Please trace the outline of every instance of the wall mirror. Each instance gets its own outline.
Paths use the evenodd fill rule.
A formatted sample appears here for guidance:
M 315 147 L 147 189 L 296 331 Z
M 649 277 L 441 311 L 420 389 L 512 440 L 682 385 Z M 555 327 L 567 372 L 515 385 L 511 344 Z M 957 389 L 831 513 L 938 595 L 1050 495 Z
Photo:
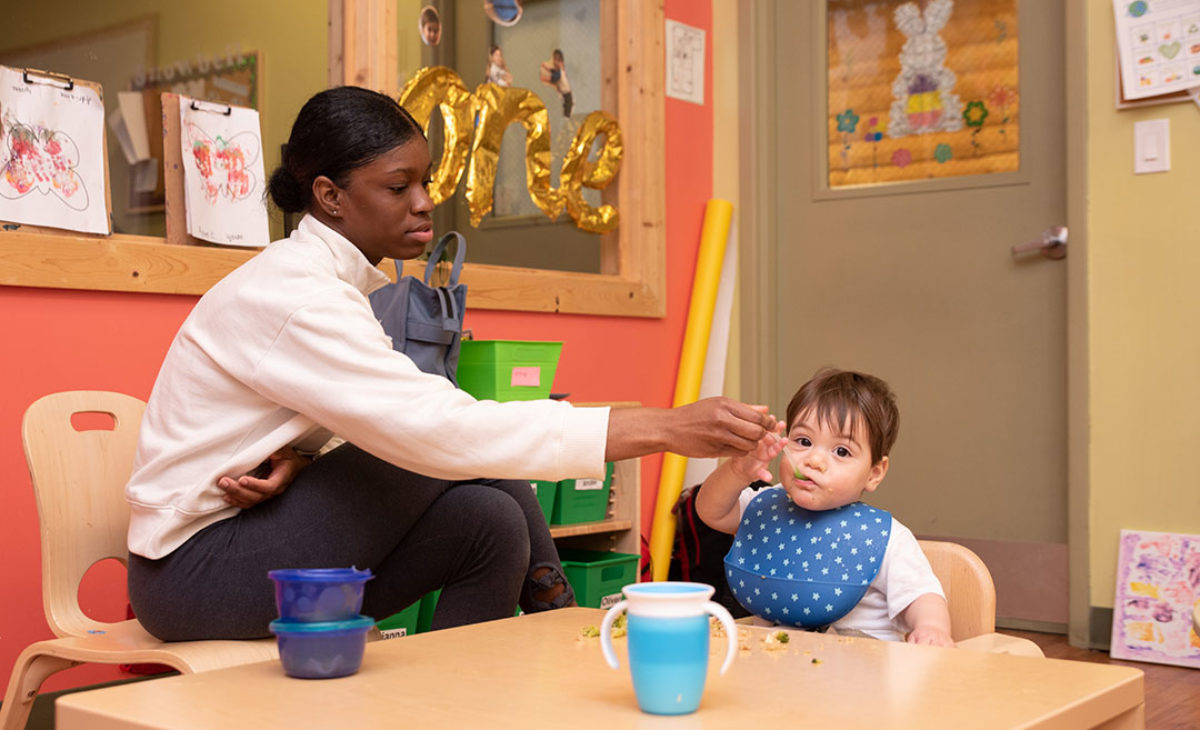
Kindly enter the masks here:
M 256 64 L 255 103 L 261 115 L 265 166 L 272 170 L 296 112 L 311 93 L 334 84 L 355 84 L 397 95 L 412 72 L 433 65 L 458 66 L 469 89 L 484 81 L 491 45 L 507 44 L 505 59 L 516 81 L 534 87 L 563 126 L 591 106 L 613 112 L 625 140 L 620 172 L 606 190 L 587 193 L 593 206 L 607 201 L 620 209 L 620 226 L 607 236 L 581 232 L 565 214 L 556 221 L 532 214 L 510 186 L 519 168 L 499 170 L 498 205 L 475 229 L 465 222 L 462 201 L 447 201 L 437 213 L 439 228 L 464 230 L 476 255 L 463 275 L 470 292 L 468 307 L 652 317 L 665 314 L 662 8 L 658 4 L 629 0 L 296 0 L 285 13 L 273 6 L 219 0 L 201 5 L 155 0 L 104 0 L 81 7 L 66 0 L 46 0 L 63 8 L 48 15 L 46 3 L 13 7 L 0 31 L 0 63 L 66 64 L 63 54 L 76 56 L 70 67 L 54 69 L 104 83 L 106 103 L 147 74 L 176 75 L 176 82 L 225 58 L 252 54 Z M 214 246 L 166 245 L 160 211 L 130 191 L 146 193 L 149 182 L 123 163 L 116 141 L 109 139 L 114 234 L 101 236 L 6 226 L 0 232 L 0 285 L 200 294 L 255 252 Z M 578 69 L 569 56 L 566 67 L 576 105 L 564 115 L 563 85 L 541 77 L 539 69 L 557 47 L 579 56 Z M 523 145 L 520 124 L 504 132 L 504 146 Z M 273 214 L 272 235 L 282 233 L 282 221 Z M 222 20 L 239 17 L 236 27 Z
M 219 0 L 203 4 L 181 3 L 170 0 L 97 0 L 85 4 L 64 0 L 48 0 L 38 3 L 17 3 L 6 9 L 0 28 L 0 65 L 45 69 L 102 84 L 104 96 L 113 233 L 160 237 L 164 235 L 161 114 L 160 93 L 168 91 L 255 108 L 260 112 L 265 167 L 268 172 L 278 164 L 280 144 L 286 140 L 292 118 L 306 98 L 327 85 L 327 10 L 325 0 L 296 0 L 285 14 L 270 5 Z M 128 160 L 112 121 L 120 112 L 128 130 L 136 125 L 149 154 L 144 163 Z M 274 213 L 273 238 L 283 234 L 279 215 Z
M 557 184 L 569 148 L 589 112 L 599 109 L 616 113 L 615 87 L 603 80 L 616 78 L 613 17 L 602 17 L 604 3 L 587 0 L 537 0 L 496 4 L 482 0 L 441 0 L 434 4 L 412 0 L 397 0 L 399 43 L 420 50 L 420 54 L 399 54 L 398 79 L 402 86 L 420 67 L 443 66 L 454 69 L 469 90 L 487 81 L 505 89 L 528 89 L 547 112 L 550 181 Z M 437 207 L 437 230 L 459 230 L 469 237 L 468 262 L 589 273 L 613 273 L 602 271 L 602 249 L 619 246 L 615 232 L 602 234 L 580 229 L 565 210 L 553 221 L 531 199 L 526 182 L 526 131 L 520 123 L 512 123 L 504 130 L 491 198 L 492 208 L 476 226 L 472 225 L 464 180 L 451 198 Z M 607 202 L 619 210 L 615 184 L 603 190 L 581 189 L 585 200 L 592 208 Z M 429 138 L 436 158 L 444 153 L 443 115 L 435 114 L 430 117 Z M 595 160 L 603 139 L 595 139 L 589 157 Z

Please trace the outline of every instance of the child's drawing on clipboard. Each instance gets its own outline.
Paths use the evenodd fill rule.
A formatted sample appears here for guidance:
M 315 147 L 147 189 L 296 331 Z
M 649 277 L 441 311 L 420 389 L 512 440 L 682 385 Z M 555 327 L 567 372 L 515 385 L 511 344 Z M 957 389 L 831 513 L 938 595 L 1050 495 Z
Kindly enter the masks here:
M 179 96 L 181 158 L 183 170 L 188 234 L 196 238 L 219 244 L 254 247 L 265 246 L 269 241 L 269 225 L 263 192 L 265 175 L 258 112 L 252 109 L 202 101 Z
M 99 86 L 50 72 L 0 67 L 0 221 L 102 234 L 111 233 L 108 206 L 102 91 Z

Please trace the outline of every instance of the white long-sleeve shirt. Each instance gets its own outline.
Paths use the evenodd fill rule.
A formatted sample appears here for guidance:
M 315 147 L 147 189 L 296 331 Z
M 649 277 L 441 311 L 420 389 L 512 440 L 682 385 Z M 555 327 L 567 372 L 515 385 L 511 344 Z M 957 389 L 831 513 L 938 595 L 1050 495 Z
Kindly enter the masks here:
M 291 237 L 275 242 L 215 285 L 197 304 L 176 335 L 157 378 L 142 422 L 134 468 L 125 493 L 131 507 L 129 551 L 153 559 L 164 557 L 209 524 L 235 515 L 239 510 L 225 503 L 217 479 L 244 475 L 285 444 L 314 450 L 334 433 L 389 463 L 437 478 L 462 479 L 475 477 L 557 479 L 603 475 L 608 408 L 574 408 L 567 403 L 548 401 L 508 402 L 478 401 L 443 378 L 420 371 L 408 357 L 396 351 L 373 314 L 367 295 L 390 281 L 346 239 L 312 217 L 305 217 Z

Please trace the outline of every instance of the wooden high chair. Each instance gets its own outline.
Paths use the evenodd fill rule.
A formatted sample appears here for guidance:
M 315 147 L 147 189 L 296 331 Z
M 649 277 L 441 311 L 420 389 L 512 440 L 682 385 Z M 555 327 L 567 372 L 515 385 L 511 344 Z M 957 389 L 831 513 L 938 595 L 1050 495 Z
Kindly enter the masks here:
M 973 551 L 957 543 L 928 540 L 917 540 L 930 563 L 934 573 L 943 587 L 950 615 L 952 637 L 960 648 L 1040 657 L 1045 655 L 1035 643 L 1027 639 L 995 633 L 996 596 L 994 584 L 987 566 Z
M 1037 644 L 1030 640 L 995 632 L 995 612 L 996 598 L 994 584 L 989 571 L 983 562 L 974 552 L 959 544 L 945 541 L 917 540 L 933 571 L 943 587 L 951 620 L 951 635 L 959 648 L 988 652 L 1040 657 L 1045 656 Z M 762 627 L 776 625 L 752 615 L 736 620 L 739 624 Z
M 148 633 L 136 619 L 112 623 L 94 620 L 85 615 L 78 603 L 78 586 L 90 566 L 110 557 L 126 565 L 129 510 L 123 491 L 131 471 L 144 402 L 125 394 L 97 391 L 71 391 L 45 396 L 28 406 L 22 424 L 23 446 L 37 501 L 41 541 L 43 605 L 46 620 L 57 638 L 35 642 L 21 653 L 12 672 L 0 712 L 0 730 L 24 729 L 34 699 L 44 680 L 54 673 L 83 663 L 163 663 L 185 674 L 279 658 L 275 640 L 233 641 L 160 642 Z M 110 415 L 114 428 L 78 431 L 72 424 L 72 416 L 85 413 Z
M 994 584 L 989 571 L 983 562 L 974 552 L 959 544 L 945 541 L 917 540 L 927 558 L 944 591 L 951 616 L 951 637 L 957 642 L 976 636 L 994 632 L 996 598 Z

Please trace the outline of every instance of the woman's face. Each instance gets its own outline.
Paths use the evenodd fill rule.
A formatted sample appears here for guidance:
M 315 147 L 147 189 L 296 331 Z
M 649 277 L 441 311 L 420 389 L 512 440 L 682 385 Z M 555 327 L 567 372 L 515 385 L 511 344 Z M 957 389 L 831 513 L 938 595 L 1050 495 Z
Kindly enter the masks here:
M 431 214 L 434 204 L 427 190 L 431 172 L 431 160 L 426 141 L 420 137 L 415 138 L 385 153 L 371 162 L 353 170 L 348 176 L 346 187 L 338 189 L 340 219 L 336 220 L 338 230 L 358 248 L 374 266 L 383 258 L 410 259 L 421 255 L 433 236 Z

